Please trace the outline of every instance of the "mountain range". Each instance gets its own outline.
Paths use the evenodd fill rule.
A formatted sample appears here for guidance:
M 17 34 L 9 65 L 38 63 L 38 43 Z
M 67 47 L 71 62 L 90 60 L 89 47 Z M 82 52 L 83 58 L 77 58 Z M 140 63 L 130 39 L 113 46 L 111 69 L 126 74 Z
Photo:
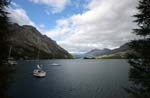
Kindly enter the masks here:
M 84 57 L 93 57 L 102 55 L 111 51 L 110 49 L 105 48 L 103 49 L 94 49 L 84 54 Z
M 80 54 L 75 54 L 75 56 L 74 54 L 75 58 L 83 58 L 87 59 L 94 58 L 100 59 L 109 58 L 126 58 L 127 52 L 128 54 L 131 50 L 129 47 L 129 43 L 127 43 L 123 45 L 118 48 L 112 49 L 105 48 L 103 49 L 93 49 L 90 51 L 86 53 L 82 54 L 78 55 Z
M 72 55 L 70 54 L 64 49 L 57 44 L 56 41 L 52 40 L 52 39 L 45 35 L 42 35 L 36 28 L 32 26 L 26 25 L 21 26 L 17 24 L 13 24 L 10 29 L 12 30 L 11 35 L 9 39 L 10 43 L 11 43 L 10 47 L 12 47 L 12 49 L 11 56 L 17 59 L 39 59 L 37 58 L 44 59 L 54 59 L 52 58 L 59 59 L 67 59 L 72 58 Z

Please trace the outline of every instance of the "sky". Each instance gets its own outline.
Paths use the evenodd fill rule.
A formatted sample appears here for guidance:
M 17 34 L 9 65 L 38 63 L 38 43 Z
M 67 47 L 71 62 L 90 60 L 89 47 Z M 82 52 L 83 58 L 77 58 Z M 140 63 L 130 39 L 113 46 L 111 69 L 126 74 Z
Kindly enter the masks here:
M 31 25 L 37 28 L 42 34 L 46 35 L 54 40 L 62 47 L 71 53 L 83 53 L 91 50 L 92 49 L 99 49 L 108 48 L 112 49 L 118 47 L 131 40 L 136 38 L 136 36 L 130 32 L 136 27 L 136 24 L 132 21 L 134 21 L 134 17 L 131 16 L 135 15 L 138 11 L 137 12 L 136 8 L 138 4 L 138 0 L 12 0 L 11 4 L 8 10 L 10 12 L 9 16 L 12 22 L 17 23 L 20 25 Z

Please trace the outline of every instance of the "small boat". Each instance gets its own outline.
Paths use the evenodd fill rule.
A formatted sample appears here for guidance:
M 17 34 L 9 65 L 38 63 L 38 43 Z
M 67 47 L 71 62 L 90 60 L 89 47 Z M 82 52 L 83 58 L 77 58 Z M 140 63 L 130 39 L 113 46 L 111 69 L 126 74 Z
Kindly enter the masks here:
M 38 63 L 37 68 L 39 69 L 35 69 L 33 72 L 33 75 L 37 77 L 40 77 L 41 78 L 46 76 L 46 72 L 41 69 L 43 68 L 40 68 L 44 65 L 39 65 Z
M 37 69 L 34 69 L 33 74 L 36 78 L 37 77 L 41 78 L 46 76 L 46 72 L 42 70 L 42 66 L 44 65 L 41 64 L 37 64 Z M 40 54 L 39 56 L 40 52 L 40 39 L 38 38 L 39 47 L 38 50 L 38 57 L 37 55 L 38 59 L 38 63 L 39 62 L 39 58 Z
M 49 65 L 56 66 L 60 66 L 60 64 L 54 63 L 53 63 Z
M 11 45 L 10 47 L 8 57 L 6 64 L 11 65 L 16 65 L 17 63 L 13 57 L 11 57 L 12 47 Z
M 18 63 L 12 58 L 8 58 L 8 61 L 7 61 L 9 65 L 16 65 Z
M 42 70 L 35 69 L 33 72 L 33 75 L 37 77 L 45 77 L 46 76 L 46 72 Z

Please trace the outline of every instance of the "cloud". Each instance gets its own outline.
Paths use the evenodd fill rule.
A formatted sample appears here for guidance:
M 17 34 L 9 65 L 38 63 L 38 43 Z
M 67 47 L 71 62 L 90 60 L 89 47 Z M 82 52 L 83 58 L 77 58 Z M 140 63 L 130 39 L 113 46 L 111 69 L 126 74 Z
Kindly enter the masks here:
M 19 7 L 21 6 L 15 3 L 16 2 L 11 2 L 11 5 L 14 7 Z
M 66 5 L 71 1 L 69 0 L 28 0 L 36 4 L 40 4 L 47 5 L 52 9 L 51 12 L 54 13 L 58 13 L 64 10 Z M 49 15 L 49 13 L 46 9 L 46 13 L 48 13 Z
M 69 23 L 68 24 L 69 21 L 65 19 L 61 19 L 56 22 L 57 24 L 54 29 L 50 30 L 47 30 L 45 33 L 45 34 L 54 39 L 58 39 L 57 38 L 60 40 L 64 40 L 65 39 L 71 34 L 72 30 L 72 29 Z
M 27 14 L 27 12 L 22 8 L 21 7 L 21 6 L 14 2 L 11 2 L 11 7 L 10 5 L 8 9 L 7 7 L 7 11 L 9 12 L 8 16 L 10 17 L 11 22 L 16 23 L 18 23 L 20 25 L 30 25 L 35 26 L 35 23 L 31 20 Z
M 13 9 L 12 8 L 8 9 L 9 14 L 10 12 L 9 16 L 12 22 L 17 23 L 20 25 L 30 25 L 35 26 L 35 23 L 32 21 L 30 19 L 27 14 L 25 10 L 21 8 L 17 8 Z
M 11 2 L 11 6 L 8 8 L 7 9 L 8 13 L 9 12 L 8 16 L 10 17 L 11 22 L 16 23 L 20 25 L 30 25 L 35 27 L 40 31 L 42 31 L 45 27 L 45 25 L 43 24 L 38 25 L 33 22 L 30 18 L 27 13 L 21 6 L 14 2 Z
M 57 24 L 54 29 L 48 31 L 46 34 L 53 38 L 58 38 L 56 37 L 64 36 L 64 39 L 58 42 L 61 46 L 71 52 L 80 52 L 89 51 L 90 49 L 97 48 L 114 48 L 119 46 L 129 41 L 130 40 L 135 38 L 135 36 L 131 33 L 133 28 L 136 26 L 133 22 L 134 18 L 130 16 L 134 15 L 137 12 L 136 9 L 138 2 L 137 0 L 122 0 L 120 3 L 120 0 L 91 0 L 87 6 L 87 11 L 81 14 L 75 14 L 70 17 L 65 19 L 61 19 L 57 21 Z
M 45 25 L 44 24 L 40 24 L 39 27 L 43 29 L 44 27 L 45 29 Z

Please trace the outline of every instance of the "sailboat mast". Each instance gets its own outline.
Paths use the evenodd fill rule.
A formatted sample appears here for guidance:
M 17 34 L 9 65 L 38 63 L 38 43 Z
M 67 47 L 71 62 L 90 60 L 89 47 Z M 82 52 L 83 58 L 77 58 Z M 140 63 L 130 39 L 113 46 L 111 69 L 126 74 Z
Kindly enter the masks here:
M 38 52 L 38 56 L 37 57 L 39 62 L 40 49 L 40 40 L 38 36 L 38 45 L 39 43 Z
M 8 58 L 10 58 L 12 49 L 12 46 L 10 46 Z

